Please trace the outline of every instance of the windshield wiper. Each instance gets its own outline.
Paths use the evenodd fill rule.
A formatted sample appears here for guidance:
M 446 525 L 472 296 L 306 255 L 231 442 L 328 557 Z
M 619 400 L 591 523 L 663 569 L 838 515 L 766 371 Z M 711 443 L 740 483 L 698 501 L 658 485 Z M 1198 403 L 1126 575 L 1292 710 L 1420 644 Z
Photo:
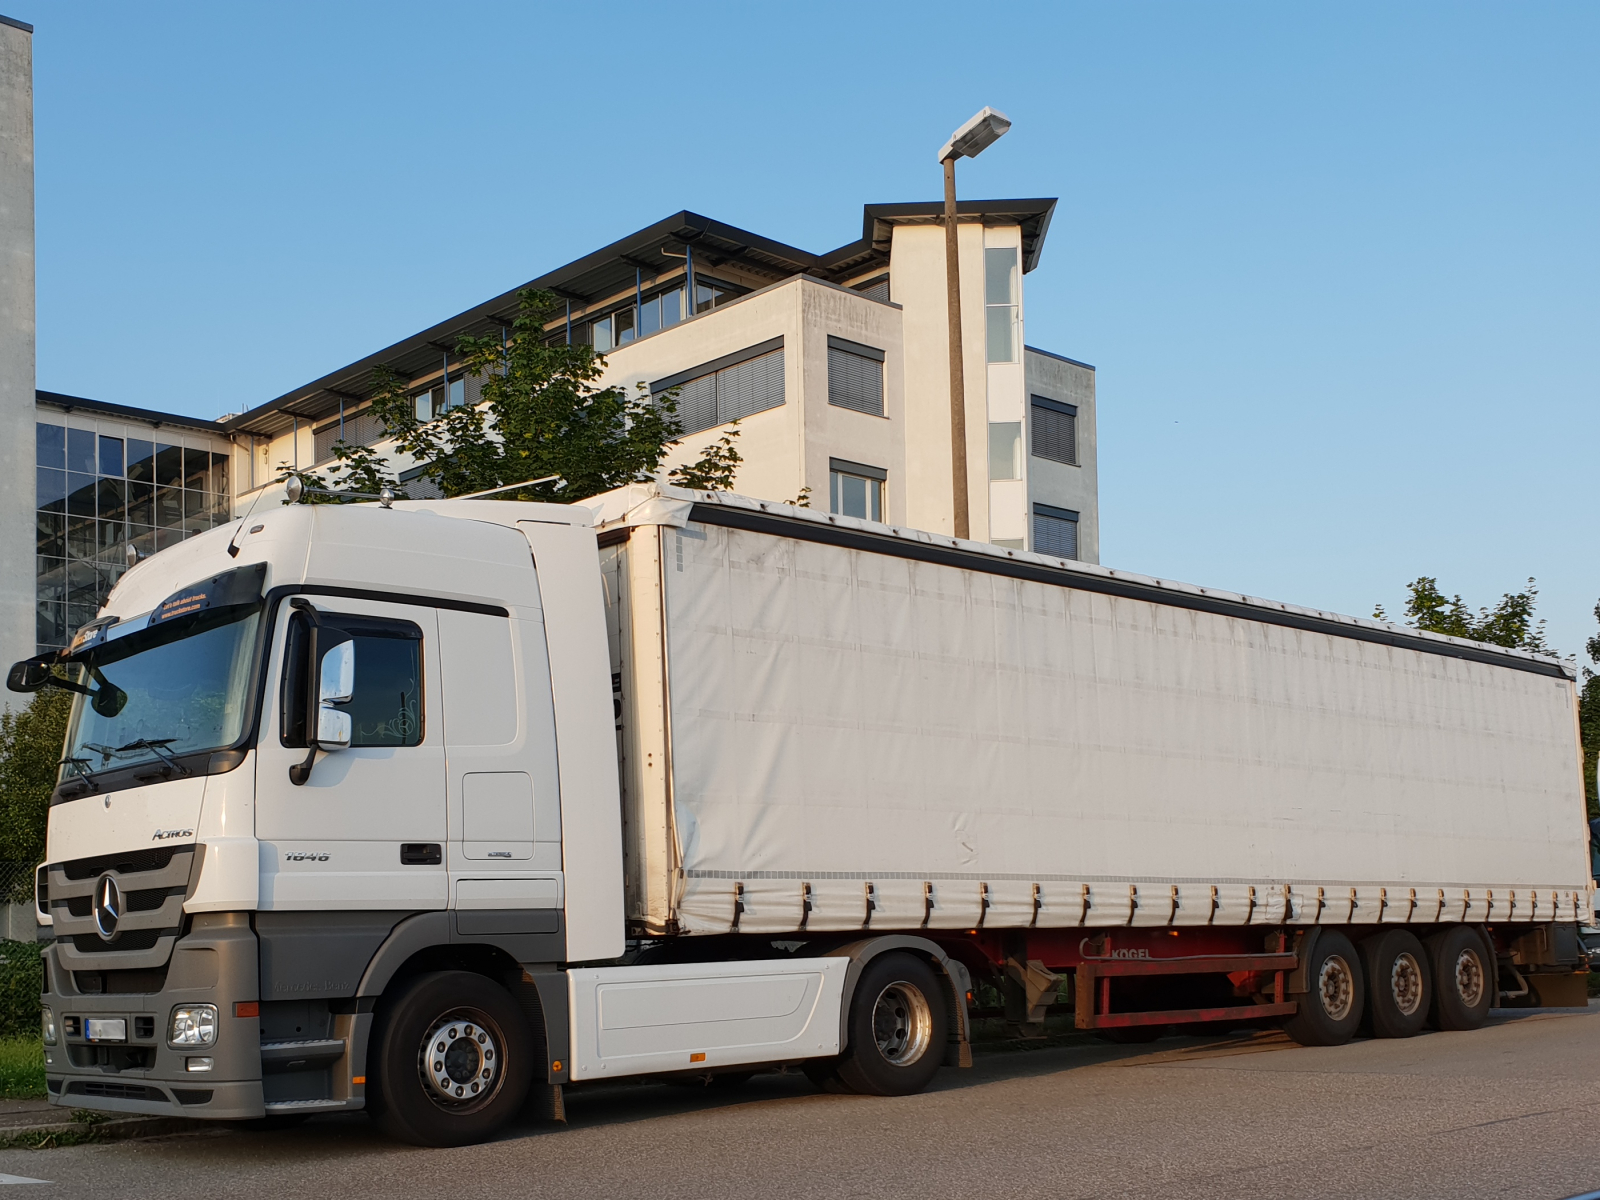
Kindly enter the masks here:
M 173 757 L 173 751 L 165 749 L 179 739 L 173 738 L 140 738 L 123 746 L 99 746 L 93 742 L 84 742 L 83 749 L 92 750 L 101 757 L 101 765 L 102 771 L 114 754 L 125 754 L 130 750 L 147 750 L 162 761 L 162 765 L 185 776 L 195 773 Z
M 99 791 L 99 786 L 92 778 L 89 772 L 90 759 L 85 758 L 62 758 L 57 765 L 64 766 L 69 766 L 73 768 L 88 791 L 95 792 Z
M 189 777 L 193 772 L 177 760 L 167 748 L 176 738 L 152 739 L 141 738 L 115 749 L 117 754 L 139 749 L 146 749 L 153 753 L 167 766 L 176 771 L 183 777 Z

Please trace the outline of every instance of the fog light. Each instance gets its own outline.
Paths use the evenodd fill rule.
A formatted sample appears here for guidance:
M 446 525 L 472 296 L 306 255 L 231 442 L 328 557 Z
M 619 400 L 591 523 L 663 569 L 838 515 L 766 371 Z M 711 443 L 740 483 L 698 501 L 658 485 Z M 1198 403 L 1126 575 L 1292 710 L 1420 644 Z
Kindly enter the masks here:
M 216 1040 L 218 1012 L 216 1006 L 210 1003 L 177 1007 L 172 1013 L 169 1041 L 172 1046 L 197 1046 L 214 1044 Z
M 212 1057 L 191 1057 L 186 1059 L 186 1072 L 208 1072 L 213 1069 L 214 1061 Z
M 53 1011 L 49 1006 L 43 1006 L 41 1013 L 42 1040 L 46 1046 L 53 1046 L 57 1044 L 57 1032 L 55 1019 Z

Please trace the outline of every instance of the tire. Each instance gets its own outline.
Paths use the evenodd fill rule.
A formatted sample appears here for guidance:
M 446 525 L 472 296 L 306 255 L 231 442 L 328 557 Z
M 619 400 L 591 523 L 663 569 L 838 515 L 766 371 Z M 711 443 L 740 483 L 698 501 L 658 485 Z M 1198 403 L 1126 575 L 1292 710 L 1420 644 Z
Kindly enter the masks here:
M 1331 1046 L 1344 1044 L 1354 1036 L 1361 1022 L 1364 1009 L 1364 978 L 1361 961 L 1349 939 L 1337 930 L 1323 929 L 1315 941 L 1306 964 L 1307 992 L 1298 997 L 1298 1011 L 1284 1021 L 1283 1028 L 1294 1041 L 1307 1046 Z
M 834 1069 L 839 1082 L 854 1093 L 884 1096 L 910 1095 L 925 1089 L 943 1062 L 948 1025 L 946 991 L 927 962 L 905 953 L 888 953 L 870 961 L 857 981 L 848 1018 L 849 1043 Z
M 1432 999 L 1433 985 L 1427 955 L 1420 941 L 1408 929 L 1393 929 L 1368 937 L 1360 946 L 1367 979 L 1367 1013 L 1373 1035 L 1380 1038 L 1406 1038 L 1420 1032 L 1426 1021 Z
M 532 1038 L 520 1008 L 504 989 L 483 976 L 461 970 L 426 974 L 409 981 L 380 1007 L 368 1067 L 368 1107 L 380 1129 L 395 1139 L 425 1146 L 459 1146 L 486 1140 L 523 1106 L 533 1077 Z
M 1457 925 L 1442 930 L 1426 939 L 1426 949 L 1434 983 L 1428 1021 L 1433 1028 L 1444 1031 L 1464 1031 L 1478 1028 L 1485 1022 L 1495 997 L 1496 980 L 1483 939 L 1474 927 Z

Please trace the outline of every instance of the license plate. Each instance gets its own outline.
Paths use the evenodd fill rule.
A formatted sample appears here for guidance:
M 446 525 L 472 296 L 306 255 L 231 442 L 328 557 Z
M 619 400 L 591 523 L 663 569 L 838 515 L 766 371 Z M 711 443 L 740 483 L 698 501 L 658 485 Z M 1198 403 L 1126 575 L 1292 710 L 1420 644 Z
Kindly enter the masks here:
M 87 1041 L 120 1042 L 127 1042 L 127 1019 L 87 1018 L 85 1022 L 85 1036 Z

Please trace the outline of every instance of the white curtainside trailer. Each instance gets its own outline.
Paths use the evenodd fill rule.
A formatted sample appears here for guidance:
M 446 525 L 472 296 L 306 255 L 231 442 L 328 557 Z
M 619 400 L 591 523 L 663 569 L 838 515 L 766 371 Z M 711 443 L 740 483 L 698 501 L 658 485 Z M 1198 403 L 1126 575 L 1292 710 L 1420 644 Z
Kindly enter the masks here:
M 694 499 L 631 488 L 602 508 L 602 556 L 616 685 L 620 688 L 628 913 L 638 932 L 651 935 L 863 930 L 1345 925 L 1576 921 L 1589 911 L 1589 876 L 1571 667 L 1550 658 L 1090 566 L 712 493 Z

